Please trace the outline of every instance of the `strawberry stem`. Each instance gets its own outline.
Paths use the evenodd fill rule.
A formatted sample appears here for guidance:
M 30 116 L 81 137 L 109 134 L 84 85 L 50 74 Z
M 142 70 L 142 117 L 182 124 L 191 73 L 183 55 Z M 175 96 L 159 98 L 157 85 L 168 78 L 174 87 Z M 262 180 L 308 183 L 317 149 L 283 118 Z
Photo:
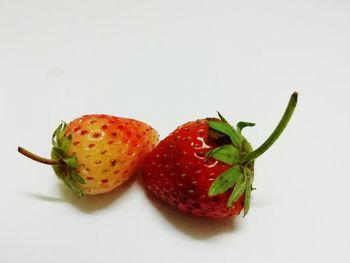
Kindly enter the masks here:
M 59 165 L 63 163 L 61 160 L 48 159 L 37 155 L 32 153 L 29 151 L 21 147 L 18 147 L 18 152 L 31 159 L 38 162 L 49 165 Z
M 296 106 L 298 97 L 298 93 L 294 92 L 291 97 L 289 101 L 288 105 L 279 123 L 275 129 L 265 142 L 258 148 L 255 150 L 245 155 L 242 159 L 242 163 L 248 163 L 253 161 L 261 155 L 272 146 L 273 143 L 277 140 L 284 130 L 292 116 Z

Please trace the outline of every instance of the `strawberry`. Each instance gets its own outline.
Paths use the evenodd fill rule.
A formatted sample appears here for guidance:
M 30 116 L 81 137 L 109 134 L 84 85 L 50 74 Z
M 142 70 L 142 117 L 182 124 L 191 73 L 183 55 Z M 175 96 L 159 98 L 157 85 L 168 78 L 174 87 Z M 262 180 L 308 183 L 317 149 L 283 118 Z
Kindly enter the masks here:
M 51 154 L 52 159 L 48 159 L 35 155 L 24 149 L 19 146 L 18 151 L 30 158 L 43 163 L 52 165 L 57 176 L 75 193 L 79 196 L 99 194 L 109 192 L 126 181 L 139 169 L 147 154 L 154 148 L 158 141 L 158 135 L 156 131 L 146 124 L 136 120 L 106 115 L 95 115 L 86 115 L 76 119 L 68 124 L 64 123 L 60 124 L 53 134 L 52 139 L 53 148 Z
M 254 161 L 276 141 L 286 126 L 292 115 L 297 103 L 297 93 L 295 92 L 291 97 L 287 108 L 279 124 L 269 138 L 258 148 L 254 151 L 242 133 L 242 129 L 248 126 L 254 126 L 253 122 L 239 122 L 234 129 L 219 112 L 219 119 L 208 118 L 189 122 L 179 127 L 157 145 L 147 157 L 142 170 L 142 176 L 147 189 L 166 202 L 182 211 L 193 215 L 219 218 L 238 215 L 244 209 L 244 217 L 249 211 L 254 171 Z

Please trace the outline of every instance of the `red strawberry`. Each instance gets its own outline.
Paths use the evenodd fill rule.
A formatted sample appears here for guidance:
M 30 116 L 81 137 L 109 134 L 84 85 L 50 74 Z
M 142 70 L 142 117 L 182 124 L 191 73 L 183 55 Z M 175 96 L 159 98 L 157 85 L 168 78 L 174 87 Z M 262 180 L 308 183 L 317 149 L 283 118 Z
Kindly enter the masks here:
M 53 146 L 51 155 L 52 159 L 46 159 L 35 155 L 20 147 L 17 149 L 22 153 L 28 157 L 40 162 L 53 165 L 53 168 L 57 176 L 74 192 L 80 196 L 86 194 L 91 195 L 109 192 L 129 179 L 141 166 L 147 154 L 154 148 L 158 141 L 158 135 L 156 131 L 146 124 L 136 120 L 105 115 L 86 115 L 72 121 L 68 124 L 62 123 L 54 132 L 52 140 Z
M 158 144 L 147 157 L 142 170 L 143 177 L 145 184 L 150 191 L 166 202 L 182 211 L 198 216 L 202 216 L 218 218 L 238 215 L 244 208 L 244 216 L 249 211 L 254 169 L 254 160 L 268 149 L 280 135 L 286 126 L 295 108 L 297 100 L 297 93 L 294 93 L 280 122 L 270 137 L 257 149 L 253 151 L 251 146 L 244 137 L 241 132 L 244 127 L 255 125 L 253 123 L 241 122 L 234 128 L 219 114 L 220 119 L 205 119 L 189 122 L 181 126 Z

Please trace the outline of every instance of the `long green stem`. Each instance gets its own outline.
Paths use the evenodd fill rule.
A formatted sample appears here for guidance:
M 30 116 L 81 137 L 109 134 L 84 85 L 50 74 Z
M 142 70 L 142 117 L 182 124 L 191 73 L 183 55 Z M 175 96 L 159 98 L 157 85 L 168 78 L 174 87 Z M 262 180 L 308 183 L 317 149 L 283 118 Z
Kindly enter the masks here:
M 270 148 L 273 143 L 277 140 L 282 133 L 286 127 L 289 121 L 292 116 L 296 106 L 298 97 L 298 93 L 294 92 L 291 97 L 289 101 L 288 105 L 279 123 L 275 129 L 265 142 L 258 148 L 255 150 L 245 155 L 242 159 L 242 163 L 248 163 L 254 160 L 264 153 L 266 150 Z
M 21 147 L 18 147 L 18 152 L 29 158 L 38 162 L 50 165 L 57 165 L 62 164 L 62 161 L 58 160 L 48 159 L 37 155 L 32 153 L 29 151 Z

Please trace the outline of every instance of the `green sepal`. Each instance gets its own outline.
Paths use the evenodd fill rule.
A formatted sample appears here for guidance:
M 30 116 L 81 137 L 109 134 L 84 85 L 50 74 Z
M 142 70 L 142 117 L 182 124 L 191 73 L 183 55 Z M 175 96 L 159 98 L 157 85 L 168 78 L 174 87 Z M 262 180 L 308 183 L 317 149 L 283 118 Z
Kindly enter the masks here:
M 226 192 L 231 189 L 233 189 L 227 202 L 227 207 L 231 208 L 238 199 L 244 196 L 244 216 L 248 213 L 250 206 L 251 193 L 252 189 L 254 162 L 246 166 L 242 161 L 242 157 L 252 151 L 252 147 L 251 146 L 241 133 L 245 127 L 251 127 L 255 125 L 254 123 L 246 122 L 240 122 L 236 125 L 236 129 L 230 125 L 224 117 L 218 112 L 220 120 L 208 119 L 208 125 L 211 129 L 216 131 L 229 137 L 230 142 L 225 141 L 224 143 L 232 143 L 222 145 L 207 152 L 205 156 L 205 159 L 213 158 L 221 162 L 231 166 L 230 168 L 216 178 L 208 190 L 208 196 L 215 196 Z
M 63 159 L 64 163 L 66 163 L 67 164 L 69 168 L 74 169 L 78 168 L 78 162 L 76 157 L 74 156 L 69 156 L 71 157 L 67 157 Z
M 64 136 L 62 139 L 61 148 L 64 153 L 66 153 L 66 152 L 68 149 L 71 143 L 71 139 L 72 137 L 70 133 L 68 136 Z
M 205 158 L 206 160 L 210 158 L 211 157 L 215 159 L 225 163 L 231 165 L 239 163 L 239 150 L 235 147 L 232 145 L 224 145 L 219 147 L 218 147 L 211 150 L 206 153 Z
M 80 197 L 83 197 L 84 195 L 83 191 L 81 190 L 77 184 L 77 181 L 72 174 L 71 170 L 65 165 L 64 164 L 62 165 L 53 166 L 54 171 L 58 178 L 62 180 L 67 187 L 77 195 Z
M 52 150 L 51 157 L 54 159 L 64 159 L 65 154 L 62 149 L 57 147 L 53 147 Z
M 74 180 L 79 182 L 81 184 L 86 184 L 86 182 L 83 177 L 80 176 L 77 172 L 73 171 L 71 171 L 71 175 Z
M 225 192 L 229 189 L 237 182 L 238 178 L 243 177 L 243 174 L 241 169 L 240 166 L 234 166 L 226 171 L 218 177 L 216 179 L 211 186 L 208 192 L 208 196 L 213 196 L 218 195 Z
M 242 151 L 241 154 L 245 154 L 251 152 L 253 149 L 250 143 L 245 139 L 242 142 L 242 148 L 241 146 Z
M 232 207 L 233 203 L 237 201 L 242 195 L 244 192 L 246 188 L 246 181 L 243 174 L 237 179 L 237 180 L 232 192 L 227 203 L 227 207 Z
M 79 186 L 79 184 L 87 184 L 83 177 L 81 177 L 77 171 L 79 164 L 76 156 L 67 154 L 70 145 L 72 140 L 71 135 L 65 135 L 68 127 L 66 123 L 62 122 L 56 129 L 53 134 L 52 139 L 53 149 L 52 147 L 51 155 L 52 159 L 57 159 L 62 161 L 62 164 L 54 166 L 52 166 L 57 176 L 78 196 L 83 197 L 84 193 Z
M 58 134 L 60 134 L 62 129 L 63 123 L 61 123 L 55 130 L 53 134 L 52 135 L 52 144 L 53 146 L 57 146 L 58 144 L 59 137 Z
M 68 127 L 66 123 L 62 121 L 62 123 L 57 127 L 52 136 L 52 142 L 53 146 L 60 147 L 61 147 L 64 136 L 65 138 L 65 133 Z
M 247 179 L 247 185 L 245 190 L 244 209 L 244 215 L 242 216 L 246 216 L 248 212 L 250 207 L 251 194 L 252 188 L 253 190 L 252 185 L 252 183 L 250 178 L 249 176 L 245 179 Z
M 234 167 L 241 169 L 241 173 L 232 175 L 232 167 L 226 171 L 215 180 L 208 191 L 209 196 L 225 192 L 232 187 L 233 188 L 226 206 L 230 208 L 239 198 L 244 197 L 244 216 L 246 216 L 250 208 L 251 196 L 251 191 L 255 189 L 252 185 L 254 177 L 254 160 L 263 154 L 267 150 L 270 148 L 283 132 L 291 118 L 296 107 L 298 99 L 298 93 L 294 92 L 290 98 L 286 109 L 279 123 L 272 133 L 261 146 L 254 150 L 245 138 L 240 134 L 245 127 L 251 127 L 255 125 L 254 123 L 246 122 L 240 122 L 236 125 L 236 129 L 232 127 L 222 115 L 218 112 L 220 120 L 208 119 L 208 127 L 229 137 L 234 147 L 238 148 L 240 157 L 238 163 Z M 206 155 L 206 159 L 212 157 L 226 164 L 230 164 L 231 160 L 227 156 L 225 145 L 209 151 Z M 217 143 L 220 145 L 228 143 L 226 138 L 225 142 L 217 140 Z M 213 136 L 214 141 L 216 138 L 223 139 L 217 136 Z
M 240 148 L 242 137 L 230 124 L 222 121 L 216 121 L 210 120 L 209 119 L 208 124 L 210 128 L 228 136 L 233 144 L 235 146 L 239 148 Z
M 222 116 L 224 115 L 220 115 L 222 114 L 218 111 L 218 113 L 217 111 L 218 115 L 222 122 L 228 123 L 228 121 Z
M 83 197 L 84 195 L 84 193 L 80 188 L 77 183 L 77 179 L 73 176 L 71 172 L 69 172 L 68 176 L 65 176 L 63 180 L 66 185 L 77 195 L 80 197 Z
M 247 122 L 245 122 L 241 121 L 237 123 L 236 128 L 239 133 L 241 133 L 243 129 L 243 128 L 247 127 L 251 127 L 255 126 L 255 123 Z

